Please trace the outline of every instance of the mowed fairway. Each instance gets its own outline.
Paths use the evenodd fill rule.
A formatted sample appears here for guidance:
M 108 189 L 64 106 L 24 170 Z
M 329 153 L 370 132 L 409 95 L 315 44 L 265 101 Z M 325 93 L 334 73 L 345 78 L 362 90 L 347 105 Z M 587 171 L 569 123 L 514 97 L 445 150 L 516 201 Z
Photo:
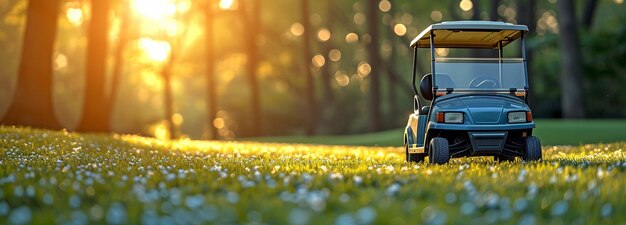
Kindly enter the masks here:
M 626 142 L 568 147 L 544 147 L 544 160 L 540 162 L 494 163 L 491 158 L 456 159 L 445 165 L 414 164 L 404 162 L 404 149 L 396 147 L 370 147 L 274 144 L 245 142 L 165 141 L 134 136 L 116 136 L 88 135 L 17 128 L 0 127 L 0 224 L 298 224 L 626 224 Z

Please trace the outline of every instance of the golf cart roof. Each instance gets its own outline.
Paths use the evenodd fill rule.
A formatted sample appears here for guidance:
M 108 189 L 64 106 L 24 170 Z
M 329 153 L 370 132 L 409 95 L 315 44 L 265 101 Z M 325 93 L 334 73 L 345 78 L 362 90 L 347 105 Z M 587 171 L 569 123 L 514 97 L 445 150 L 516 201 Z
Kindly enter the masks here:
M 476 48 L 491 49 L 498 48 L 498 42 L 502 42 L 503 47 L 521 37 L 522 33 L 528 32 L 527 26 L 523 25 L 515 25 L 510 23 L 490 21 L 453 21 L 449 22 L 444 22 L 431 25 L 420 33 L 410 44 L 411 47 L 426 48 L 430 48 L 430 40 L 431 30 L 434 35 L 434 48 Z

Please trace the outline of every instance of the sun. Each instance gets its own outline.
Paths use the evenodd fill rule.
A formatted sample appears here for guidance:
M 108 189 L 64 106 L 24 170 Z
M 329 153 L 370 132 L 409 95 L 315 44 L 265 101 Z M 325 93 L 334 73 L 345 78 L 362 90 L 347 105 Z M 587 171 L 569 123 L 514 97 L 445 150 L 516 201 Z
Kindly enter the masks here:
M 169 56 L 171 49 L 169 42 L 155 40 L 148 38 L 140 38 L 138 42 L 139 47 L 144 51 L 146 57 L 151 60 L 157 62 L 164 62 Z
M 132 5 L 133 10 L 143 17 L 147 19 L 154 20 L 160 20 L 173 16 L 176 12 L 176 5 L 173 1 L 169 0 L 133 0 Z

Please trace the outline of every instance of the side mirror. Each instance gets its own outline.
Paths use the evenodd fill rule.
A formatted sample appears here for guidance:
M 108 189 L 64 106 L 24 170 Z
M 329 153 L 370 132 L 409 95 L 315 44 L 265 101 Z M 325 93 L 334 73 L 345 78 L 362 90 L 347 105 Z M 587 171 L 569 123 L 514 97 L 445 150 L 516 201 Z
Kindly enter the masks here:
M 423 76 L 420 83 L 420 95 L 426 100 L 430 101 L 433 99 L 432 86 L 432 75 L 430 74 L 426 74 L 428 75 Z

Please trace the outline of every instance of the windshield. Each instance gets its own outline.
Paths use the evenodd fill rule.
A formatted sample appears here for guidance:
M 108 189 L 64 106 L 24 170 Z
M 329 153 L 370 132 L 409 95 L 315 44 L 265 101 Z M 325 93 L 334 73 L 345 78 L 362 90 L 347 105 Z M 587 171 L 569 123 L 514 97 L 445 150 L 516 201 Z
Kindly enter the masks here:
M 444 90 L 448 88 L 453 88 L 454 92 L 473 91 L 480 90 L 487 91 L 491 90 L 496 91 L 508 91 L 512 88 L 523 90 L 527 86 L 525 69 L 523 60 L 519 58 L 508 58 L 504 59 L 492 58 L 437 58 L 435 61 L 435 77 L 433 85 L 440 90 Z

